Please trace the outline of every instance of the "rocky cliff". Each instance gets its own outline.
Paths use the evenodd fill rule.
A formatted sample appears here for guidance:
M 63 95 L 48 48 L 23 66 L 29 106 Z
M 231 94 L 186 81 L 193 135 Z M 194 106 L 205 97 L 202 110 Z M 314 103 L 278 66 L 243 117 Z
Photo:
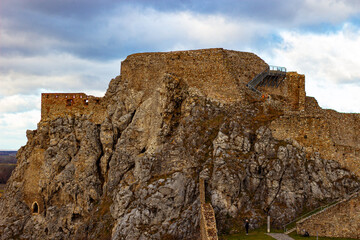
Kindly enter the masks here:
M 273 224 L 279 226 L 305 211 L 340 197 L 359 188 L 359 134 L 343 126 L 338 129 L 335 119 L 352 127 L 360 126 L 359 115 L 343 115 L 320 109 L 314 99 L 299 100 L 306 90 L 296 87 L 296 98 L 292 94 L 294 86 L 291 75 L 279 89 L 262 89 L 269 94 L 269 98 L 258 98 L 245 84 L 267 67 L 266 63 L 254 54 L 217 49 L 191 51 L 135 54 L 123 61 L 121 75 L 112 80 L 104 97 L 79 105 L 87 95 L 76 94 L 71 101 L 46 101 L 47 95 L 43 95 L 42 118 L 36 130 L 27 132 L 28 142 L 17 154 L 18 164 L 7 185 L 5 194 L 0 200 L 0 234 L 2 239 L 193 239 L 200 237 L 199 200 L 199 177 L 205 180 L 206 192 L 206 201 L 212 204 L 220 233 L 240 231 L 244 217 L 250 218 L 252 228 L 264 224 L 267 213 L 272 216 Z M 294 103 L 290 108 L 289 99 Z M 66 109 L 62 115 L 60 109 Z

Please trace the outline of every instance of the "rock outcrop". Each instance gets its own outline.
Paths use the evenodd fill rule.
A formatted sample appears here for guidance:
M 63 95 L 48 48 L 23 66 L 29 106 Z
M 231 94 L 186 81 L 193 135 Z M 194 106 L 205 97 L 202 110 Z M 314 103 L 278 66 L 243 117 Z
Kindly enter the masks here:
M 66 102 L 52 114 L 45 101 L 42 106 L 42 118 L 36 130 L 27 132 L 28 142 L 17 154 L 18 164 L 7 185 L 5 194 L 0 200 L 0 234 L 2 239 L 18 238 L 23 239 L 197 239 L 200 235 L 200 221 L 199 176 L 205 180 L 207 201 L 212 204 L 220 233 L 239 231 L 243 225 L 243 218 L 251 218 L 251 227 L 257 227 L 265 223 L 266 214 L 271 214 L 274 225 L 280 226 L 306 210 L 340 197 L 360 187 L 359 172 L 359 153 L 360 139 L 358 133 L 352 132 L 345 127 L 338 129 L 331 118 L 343 115 L 320 109 L 314 99 L 301 100 L 305 93 L 304 89 L 297 89 L 296 98 L 292 94 L 295 85 L 285 81 L 281 91 L 269 88 L 264 90 L 271 97 L 259 100 L 245 84 L 267 67 L 266 63 L 254 54 L 217 49 L 202 50 L 162 53 L 148 53 L 131 55 L 123 62 L 121 75 L 112 80 L 104 97 L 85 106 L 77 105 L 81 97 Z M 350 123 L 360 127 L 359 115 L 352 114 L 346 124 Z M 62 115 L 58 110 L 63 108 L 67 109 Z M 287 107 L 290 98 L 293 107 Z M 299 106 L 299 102 L 304 105 L 304 111 Z M 319 133 L 317 126 L 324 127 Z

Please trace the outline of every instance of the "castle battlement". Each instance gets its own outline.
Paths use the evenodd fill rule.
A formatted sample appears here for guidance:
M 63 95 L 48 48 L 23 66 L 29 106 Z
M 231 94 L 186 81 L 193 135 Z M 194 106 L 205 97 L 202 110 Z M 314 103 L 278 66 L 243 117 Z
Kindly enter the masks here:
M 225 50 L 220 48 L 162 53 L 148 53 L 134 54 L 127 57 L 121 64 L 121 75 L 128 83 L 127 87 L 136 91 L 142 92 L 145 99 L 147 95 L 152 94 L 154 90 L 161 86 L 164 74 L 171 73 L 181 80 L 187 85 L 189 89 L 197 89 L 196 92 L 209 98 L 228 103 L 246 101 L 249 90 L 246 84 L 260 73 L 270 67 L 262 59 L 252 53 L 241 52 Z M 42 93 L 41 116 L 41 120 L 47 120 L 68 115 L 97 114 L 101 119 L 105 108 L 101 104 L 103 98 L 89 96 L 84 93 Z M 287 72 L 285 80 L 276 86 L 271 84 L 264 86 L 259 86 L 257 89 L 266 94 L 281 96 L 286 103 L 282 108 L 293 111 L 301 111 L 305 109 L 305 76 L 294 72 Z M 101 121 L 97 118 L 96 122 Z
M 41 98 L 41 121 L 54 119 L 61 116 L 68 115 L 72 115 L 93 114 L 97 115 L 103 112 L 103 108 L 101 104 L 103 98 L 91 96 L 84 93 L 42 93 Z

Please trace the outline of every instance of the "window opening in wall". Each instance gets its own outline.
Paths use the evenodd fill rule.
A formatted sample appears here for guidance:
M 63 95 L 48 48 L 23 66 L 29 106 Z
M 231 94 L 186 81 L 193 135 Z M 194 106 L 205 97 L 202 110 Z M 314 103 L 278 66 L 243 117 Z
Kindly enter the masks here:
M 66 102 L 66 106 L 71 106 L 73 102 L 73 100 L 72 99 L 68 99 Z
M 69 97 L 67 96 L 66 94 L 65 98 Z
M 58 95 L 54 96 L 57 98 L 58 98 Z
M 82 98 L 82 95 L 80 95 L 80 98 Z
M 94 100 L 96 101 L 96 104 L 99 104 L 99 99 Z
M 48 99 L 49 97 L 49 95 L 45 95 L 47 96 Z
M 84 102 L 85 105 L 88 105 L 89 102 L 88 99 L 85 99 Z
M 32 206 L 32 213 L 39 213 L 39 207 L 37 202 L 34 202 Z
M 73 95 L 73 99 L 74 98 L 77 96 Z

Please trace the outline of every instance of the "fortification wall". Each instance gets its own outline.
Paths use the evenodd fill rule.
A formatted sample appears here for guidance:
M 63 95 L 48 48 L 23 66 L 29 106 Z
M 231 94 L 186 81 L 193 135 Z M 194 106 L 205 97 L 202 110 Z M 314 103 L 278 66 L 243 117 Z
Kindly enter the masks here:
M 40 191 L 39 184 L 39 180 L 40 182 L 39 176 L 41 176 L 42 165 L 44 164 L 44 154 L 45 150 L 40 148 L 35 148 L 33 153 L 28 160 L 29 167 L 25 169 L 24 174 L 24 179 L 27 179 L 24 182 L 24 201 L 28 206 L 32 213 L 33 214 L 39 214 L 43 212 L 45 207 L 44 200 Z
M 310 154 L 317 152 L 321 154 L 321 157 L 338 161 L 344 167 L 350 170 L 360 177 L 360 134 L 358 130 L 360 127 L 360 114 L 354 114 L 340 113 L 330 110 L 324 110 L 319 107 L 313 98 L 307 98 L 305 112 L 289 112 L 283 116 L 273 121 L 270 125 L 274 137 L 281 140 L 292 139 L 298 142 Z
M 296 73 L 297 72 L 289 72 L 286 77 L 287 79 L 286 84 L 287 82 L 288 88 L 288 97 L 290 101 L 290 104 L 292 109 L 290 110 L 295 110 L 300 111 L 305 110 L 305 100 L 306 96 L 305 87 L 305 75 Z
M 204 179 L 200 178 L 199 181 L 200 203 L 200 226 L 201 240 L 218 240 L 218 239 L 215 214 L 213 209 L 210 203 L 206 203 L 205 200 L 205 184 Z
M 330 208 L 303 221 L 297 222 L 297 233 L 302 234 L 304 230 L 308 232 L 311 236 L 334 237 L 351 238 L 360 239 L 360 193 L 356 193 L 354 197 L 342 202 L 335 206 Z
M 205 49 L 203 50 L 185 51 L 161 53 L 143 53 L 130 55 L 122 62 L 121 71 L 121 81 L 123 81 L 129 96 L 134 96 L 133 105 L 139 104 L 161 86 L 165 74 L 169 73 L 180 79 L 188 86 L 188 91 L 227 103 L 245 101 L 251 91 L 246 87 L 247 83 L 269 66 L 262 59 L 251 53 L 232 51 L 221 49 Z M 323 110 L 319 107 L 314 99 L 306 97 L 305 86 L 305 76 L 294 72 L 288 72 L 286 78 L 278 88 L 270 87 L 263 87 L 259 90 L 279 96 L 278 106 L 285 110 L 285 115 L 273 121 L 270 126 L 273 131 L 274 137 L 283 140 L 290 138 L 295 140 L 307 149 L 308 153 L 319 152 L 324 158 L 337 160 L 345 167 L 353 171 L 360 176 L 359 156 L 360 140 L 360 134 L 358 130 L 360 126 L 360 114 L 345 114 L 327 110 Z M 69 115 L 79 116 L 84 114 L 89 115 L 91 120 L 96 123 L 103 123 L 107 101 L 102 98 L 97 98 L 81 93 L 43 93 L 42 98 L 41 117 L 42 121 L 54 119 L 60 116 Z
M 165 73 L 172 74 L 186 83 L 190 91 L 196 91 L 196 94 L 202 95 L 223 102 L 234 102 L 244 100 L 245 91 L 248 91 L 246 85 L 250 80 L 267 67 L 267 64 L 260 58 L 252 53 L 232 51 L 221 49 L 202 49 L 204 50 L 185 51 L 161 53 L 148 53 L 134 54 L 127 57 L 121 64 L 121 73 L 122 79 L 128 83 L 127 87 L 144 93 L 144 98 L 150 94 L 155 89 L 159 87 Z
M 50 120 L 62 116 L 70 115 L 79 116 L 84 114 L 91 115 L 91 120 L 96 123 L 101 123 L 104 117 L 105 107 L 102 102 L 103 99 L 97 97 L 89 96 L 83 93 L 42 93 L 41 100 L 41 120 L 44 121 Z
M 272 86 L 264 86 L 257 88 L 262 92 L 273 95 L 281 96 L 285 100 L 284 102 L 283 109 L 293 111 L 301 111 L 305 110 L 306 95 L 305 88 L 305 75 L 294 72 L 287 72 L 286 77 L 281 83 L 278 87 Z

